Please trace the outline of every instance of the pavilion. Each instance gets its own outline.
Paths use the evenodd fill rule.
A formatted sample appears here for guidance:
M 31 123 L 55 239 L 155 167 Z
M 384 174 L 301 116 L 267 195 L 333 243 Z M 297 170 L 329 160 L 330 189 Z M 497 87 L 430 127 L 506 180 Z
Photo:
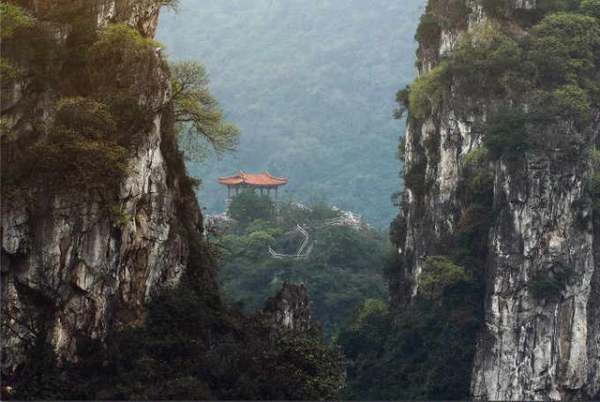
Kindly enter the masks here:
M 278 192 L 278 188 L 287 184 L 289 179 L 286 177 L 276 177 L 265 171 L 257 174 L 251 174 L 240 171 L 233 176 L 219 177 L 218 182 L 222 185 L 227 186 L 228 190 L 228 198 L 231 198 L 232 193 L 232 189 L 236 196 L 241 191 L 248 189 L 259 189 L 262 195 L 266 189 L 270 196 L 270 190 L 275 190 L 275 196 L 277 199 Z

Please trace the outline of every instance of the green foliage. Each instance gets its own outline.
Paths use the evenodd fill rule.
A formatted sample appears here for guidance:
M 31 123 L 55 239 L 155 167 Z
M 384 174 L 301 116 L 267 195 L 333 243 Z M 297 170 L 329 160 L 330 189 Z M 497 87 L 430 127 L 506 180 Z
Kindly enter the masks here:
M 405 162 L 406 150 L 406 137 L 404 136 L 400 139 L 397 150 L 396 158 L 402 162 Z
M 20 65 L 28 65 L 27 76 L 31 82 L 30 87 L 35 88 L 44 84 L 44 80 L 49 81 L 55 79 L 61 66 L 52 65 L 60 56 L 60 49 L 49 36 L 47 30 L 38 19 L 34 19 L 26 14 L 25 10 L 15 5 L 2 2 L 0 6 L 0 41 L 2 57 L 0 61 L 3 65 L 2 87 L 3 91 L 3 104 L 6 100 L 4 92 L 10 93 L 11 86 L 19 76 Z
M 485 263 L 487 256 L 488 234 L 490 226 L 493 221 L 494 181 L 495 176 L 489 162 L 489 151 L 481 145 L 465 155 L 458 192 L 460 202 L 464 207 L 456 228 L 452 256 L 454 261 L 465 268 L 474 279 L 481 279 L 483 271 L 481 268 Z
M 418 27 L 416 32 L 415 39 L 423 46 L 428 48 L 437 49 L 439 45 L 441 38 L 441 27 L 439 22 L 437 18 L 428 11 L 421 16 L 420 23 Z
M 424 261 L 421 274 L 419 280 L 419 288 L 423 297 L 433 300 L 439 300 L 447 288 L 457 285 L 460 282 L 465 282 L 469 281 L 469 277 L 463 268 L 455 264 L 447 258 L 442 256 L 427 257 Z
M 410 110 L 409 102 L 410 92 L 410 87 L 408 86 L 403 89 L 398 91 L 396 94 L 396 102 L 398 106 L 394 112 L 394 118 L 398 119 L 402 119 L 406 113 Z
M 115 123 L 106 105 L 84 98 L 67 98 L 58 102 L 55 121 L 47 137 L 37 141 L 28 148 L 18 162 L 8 168 L 6 173 L 18 178 L 19 186 L 33 185 L 51 189 L 55 192 L 67 192 L 74 188 L 88 192 L 97 190 L 98 194 L 105 195 L 118 190 L 118 183 L 127 172 L 127 150 L 119 144 Z
M 486 124 L 485 135 L 483 141 L 485 146 L 489 151 L 491 156 L 497 158 L 503 155 L 510 156 L 518 155 L 527 150 L 529 146 L 528 143 L 528 132 L 527 128 L 528 118 L 528 114 L 517 108 L 502 107 L 497 112 L 490 116 Z
M 572 277 L 573 271 L 571 267 L 560 265 L 555 267 L 550 271 L 539 272 L 529 281 L 528 288 L 534 298 L 539 300 L 543 299 L 548 300 L 556 300 L 560 298 L 562 292 Z
M 335 340 L 343 349 L 346 356 L 349 360 L 348 370 L 352 379 L 353 372 L 360 369 L 358 359 L 366 359 L 367 356 L 380 349 L 387 336 L 387 331 L 391 330 L 391 321 L 392 317 L 390 313 L 389 308 L 385 301 L 381 299 L 367 299 L 360 305 L 356 309 L 352 315 L 336 336 Z M 352 393 L 358 391 L 351 388 L 356 384 L 349 384 L 350 388 L 347 392 L 346 397 L 353 397 Z
M 556 13 L 546 17 L 532 29 L 531 49 L 529 53 L 531 60 L 535 63 L 538 74 L 538 78 L 544 86 L 550 85 L 555 87 L 567 84 L 575 84 L 585 88 L 589 88 L 598 85 L 593 77 L 597 68 L 597 53 L 600 46 L 600 24 L 596 18 L 572 13 Z
M 274 210 L 274 204 L 270 197 L 266 195 L 261 195 L 255 191 L 251 190 L 247 190 L 232 198 L 228 211 L 229 216 L 237 221 L 243 226 L 245 226 L 258 219 L 265 220 L 270 220 L 273 218 Z
M 352 321 L 354 325 L 360 327 L 364 325 L 366 321 L 373 315 L 378 315 L 387 314 L 388 310 L 387 304 L 383 300 L 379 299 L 366 299 L 357 311 L 357 313 Z
M 581 3 L 581 12 L 586 15 L 598 18 L 600 18 L 600 0 L 582 0 Z
M 19 76 L 19 70 L 7 60 L 0 58 L 0 74 L 3 80 L 3 86 L 8 82 L 14 82 Z
M 469 98 L 500 96 L 510 93 L 511 88 L 520 85 L 522 81 L 519 77 L 519 69 L 522 62 L 523 53 L 517 42 L 502 32 L 497 25 L 488 23 L 463 36 L 449 60 L 449 71 L 459 82 L 457 89 L 462 97 Z
M 477 147 L 472 150 L 464 156 L 463 162 L 466 167 L 479 166 L 487 161 L 488 153 L 487 149 L 484 147 Z
M 556 116 L 562 117 L 566 120 L 574 121 L 581 125 L 583 125 L 590 122 L 591 116 L 591 103 L 588 92 L 576 85 L 571 84 L 567 84 L 552 91 L 549 101 L 555 111 L 556 109 Z
M 115 226 L 123 226 L 127 224 L 131 219 L 131 216 L 126 212 L 123 209 L 120 205 L 113 205 L 110 207 L 110 211 L 111 219 L 112 221 Z
M 340 212 L 319 202 L 307 208 L 293 203 L 279 205 L 277 217 L 257 219 L 240 228 L 233 228 L 217 240 L 224 254 L 219 276 L 225 293 L 233 301 L 244 306 L 247 312 L 257 308 L 278 290 L 283 282 L 303 283 L 307 286 L 312 306 L 313 317 L 322 324 L 327 337 L 332 336 L 336 328 L 351 315 L 352 311 L 366 298 L 383 297 L 385 290 L 381 270 L 386 245 L 383 235 L 367 228 L 358 228 L 347 226 L 327 226 L 326 222 L 339 216 Z M 295 254 L 304 237 L 295 230 L 296 224 L 302 224 L 309 233 L 312 250 L 308 258 L 299 260 L 273 259 L 268 252 L 268 246 L 281 253 Z M 240 210 L 248 210 L 247 205 L 241 205 L 245 200 L 251 206 L 258 197 L 254 195 L 248 200 L 240 195 L 235 200 Z
M 159 79 L 153 75 L 159 66 L 160 60 L 154 53 L 162 46 L 157 42 L 143 36 L 135 29 L 125 24 L 110 24 L 100 32 L 98 40 L 90 47 L 87 56 L 87 68 L 91 84 L 98 93 L 107 96 L 124 95 L 137 96 L 160 84 Z
M 122 63 L 133 64 L 145 61 L 148 53 L 149 52 L 160 46 L 160 44 L 152 39 L 146 38 L 139 33 L 136 29 L 124 24 L 110 24 L 102 31 L 98 40 L 92 47 L 90 51 L 94 61 L 118 64 Z
M 455 400 L 468 398 L 473 357 L 475 350 L 475 337 L 478 332 L 482 318 L 481 290 L 473 281 L 465 281 L 463 275 L 459 274 L 460 280 L 449 280 L 440 300 L 431 300 L 427 297 L 418 296 L 414 303 L 391 315 L 382 302 L 366 302 L 355 314 L 350 322 L 342 328 L 336 339 L 348 360 L 347 373 L 348 377 L 344 397 L 351 400 L 411 400 L 420 399 L 433 400 L 446 399 Z M 448 259 L 440 257 L 443 265 L 455 266 Z
M 461 178 L 460 188 L 461 198 L 465 205 L 476 205 L 491 208 L 493 200 L 494 180 L 495 176 L 489 164 L 490 159 L 489 152 L 483 145 L 472 150 L 464 157 Z
M 430 71 L 418 77 L 410 87 L 409 98 L 410 115 L 418 119 L 423 119 L 429 116 L 442 102 L 447 93 L 449 85 L 448 76 L 448 67 L 447 63 L 443 62 Z
M 10 71 L 12 79 L 19 79 L 20 75 L 13 66 L 24 64 L 28 66 L 27 81 L 22 82 L 24 92 L 30 94 L 13 107 L 20 113 L 22 123 L 14 129 L 20 132 L 5 145 L 10 149 L 10 160 L 3 158 L 3 177 L 19 189 L 43 190 L 50 195 L 77 188 L 82 195 L 95 195 L 105 198 L 114 196 L 123 177 L 128 171 L 128 151 L 147 133 L 156 112 L 154 102 L 147 94 L 154 90 L 153 85 L 159 85 L 160 77 L 152 77 L 161 61 L 155 54 L 157 42 L 143 37 L 133 28 L 119 24 L 110 25 L 98 34 L 89 8 L 79 4 L 65 4 L 40 13 L 38 18 L 28 25 L 12 31 L 12 35 L 1 44 L 9 62 L 2 60 L 3 72 Z M 29 101 L 45 91 L 51 91 L 58 100 L 51 106 L 55 111 L 53 118 L 41 117 L 35 102 Z M 55 31 L 49 28 L 55 23 L 66 24 L 71 28 L 65 41 L 57 41 Z M 107 212 L 112 200 L 107 200 Z
M 4 40 L 13 36 L 16 31 L 23 28 L 27 28 L 31 26 L 33 22 L 30 16 L 28 16 L 24 10 L 18 6 L 2 2 L 0 5 L 0 39 Z
M 325 345 L 319 331 L 314 328 L 302 333 L 283 331 L 274 332 L 267 317 L 260 314 L 250 317 L 246 317 L 222 305 L 214 290 L 203 288 L 202 283 L 188 282 L 173 289 L 166 290 L 149 305 L 146 319 L 142 326 L 134 326 L 113 332 L 106 342 L 106 348 L 96 341 L 80 338 L 77 343 L 80 360 L 74 363 L 66 362 L 60 370 L 49 347 L 34 353 L 28 363 L 17 374 L 17 397 L 27 399 L 82 400 L 163 400 L 167 399 L 222 400 L 336 400 L 344 381 L 341 355 L 338 351 Z
M 208 89 L 208 80 L 206 72 L 203 66 L 195 62 L 188 61 L 176 63 L 171 66 L 172 77 L 171 81 L 173 93 L 172 100 L 175 111 L 175 120 L 183 126 L 180 142 L 187 155 L 201 159 L 205 154 L 202 149 L 202 140 L 208 142 L 217 153 L 235 150 L 239 134 L 239 130 L 233 125 L 225 122 L 223 114 L 216 99 L 211 95 Z
M 580 14 L 577 0 L 541 1 L 536 9 L 539 14 L 533 23 L 526 38 L 506 28 L 506 24 L 492 20 L 462 35 L 456 47 L 432 72 L 439 68 L 438 74 L 421 76 L 410 87 L 408 101 L 400 96 L 401 108 L 409 106 L 411 116 L 418 119 L 428 116 L 452 90 L 454 108 L 464 113 L 482 114 L 481 104 L 492 105 L 487 112 L 489 118 L 483 130 L 485 144 L 493 159 L 502 155 L 515 157 L 531 148 L 558 147 L 569 144 L 569 139 L 558 137 L 558 133 L 565 130 L 551 130 L 548 126 L 568 123 L 580 132 L 589 125 L 593 110 L 600 105 L 600 85 L 598 81 L 600 42 L 600 22 L 589 14 L 593 14 L 593 4 L 582 4 Z M 517 18 L 505 0 L 486 0 L 483 4 L 484 10 L 495 18 Z M 515 106 L 523 103 L 527 108 Z

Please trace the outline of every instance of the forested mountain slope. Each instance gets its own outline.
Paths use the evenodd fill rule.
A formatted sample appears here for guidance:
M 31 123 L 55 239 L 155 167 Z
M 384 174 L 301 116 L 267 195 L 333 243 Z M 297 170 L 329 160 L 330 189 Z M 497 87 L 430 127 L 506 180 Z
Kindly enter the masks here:
M 181 0 L 178 13 L 163 13 L 157 36 L 167 47 L 167 52 L 174 58 L 196 59 L 205 64 L 211 80 L 211 87 L 225 109 L 228 118 L 242 130 L 239 152 L 219 163 L 212 158 L 204 164 L 190 164 L 191 172 L 203 180 L 199 197 L 210 213 L 223 211 L 226 193 L 215 182 L 216 178 L 241 168 L 249 171 L 266 169 L 277 175 L 289 176 L 290 183 L 285 190 L 302 200 L 324 195 L 335 205 L 363 214 L 368 221 L 386 228 L 395 213 L 389 196 L 401 187 L 395 155 L 397 141 L 403 130 L 402 123 L 392 118 L 394 93 L 414 76 L 415 43 L 413 38 L 424 1 L 362 0 L 230 0 Z

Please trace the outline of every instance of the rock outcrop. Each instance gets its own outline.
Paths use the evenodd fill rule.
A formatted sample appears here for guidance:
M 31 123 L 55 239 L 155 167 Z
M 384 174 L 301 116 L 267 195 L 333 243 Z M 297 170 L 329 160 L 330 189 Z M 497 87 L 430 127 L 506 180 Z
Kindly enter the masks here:
M 278 293 L 266 301 L 263 312 L 271 323 L 271 325 L 275 331 L 283 330 L 287 330 L 303 332 L 308 330 L 311 326 L 310 304 L 307 289 L 303 284 L 297 285 L 284 283 Z
M 162 288 L 176 284 L 192 258 L 202 265 L 202 217 L 191 186 L 182 184 L 187 180 L 184 166 L 164 107 L 169 96 L 170 87 L 168 74 L 157 52 L 144 80 L 152 83 L 143 95 L 146 102 L 152 103 L 154 112 L 149 127 L 140 133 L 141 140 L 129 154 L 127 175 L 122 181 L 118 190 L 118 219 L 107 215 L 100 202 L 82 198 L 77 193 L 41 196 L 32 203 L 22 194 L 8 197 L 3 194 L 2 211 L 2 327 L 3 371 L 10 371 L 22 360 L 24 347 L 43 331 L 60 359 L 77 360 L 77 339 L 86 338 L 101 340 L 113 329 L 140 322 L 144 317 L 146 303 Z M 109 23 L 126 23 L 147 37 L 154 35 L 161 1 L 132 1 L 98 0 L 81 2 L 100 29 Z M 15 85 L 12 89 L 10 111 L 3 110 L 15 132 L 27 134 L 27 125 L 22 124 L 22 109 L 34 110 L 43 125 L 53 119 L 53 101 L 57 96 L 55 87 L 50 86 L 33 97 Z M 21 1 L 34 16 L 70 2 L 49 1 Z M 204 266 L 207 286 L 215 286 L 212 268 Z M 59 27 L 58 41 L 67 41 L 70 30 L 68 26 Z
M 594 398 L 600 391 L 600 320 L 598 296 L 600 292 L 599 221 L 593 210 L 586 186 L 590 177 L 589 163 L 583 153 L 573 156 L 571 145 L 563 145 L 541 151 L 530 149 L 518 162 L 503 157 L 489 163 L 494 178 L 490 193 L 493 211 L 488 220 L 489 227 L 484 234 L 485 255 L 481 264 L 485 285 L 485 319 L 478 339 L 472 377 L 472 397 L 496 400 Z M 482 134 L 477 128 L 485 125 L 487 111 L 496 101 L 491 97 L 472 108 L 464 108 L 464 99 L 457 99 L 455 80 L 448 87 L 439 106 L 427 118 L 410 117 L 405 139 L 406 190 L 403 196 L 401 213 L 392 227 L 402 266 L 395 272 L 391 285 L 392 297 L 398 307 L 408 303 L 419 293 L 419 278 L 425 256 L 448 254 L 457 231 L 464 225 L 468 207 L 464 202 L 463 171 L 468 155 L 482 146 Z M 474 32 L 492 18 L 478 0 L 466 1 L 463 13 L 453 17 L 451 11 L 459 10 L 460 1 L 442 2 L 431 0 L 427 9 L 445 19 L 435 40 L 422 41 L 418 53 L 419 74 L 424 74 L 439 64 L 444 56 L 453 52 L 462 35 Z M 539 275 L 556 275 L 568 266 L 570 278 L 554 298 L 536 298 L 532 291 L 534 279 Z M 565 136 L 579 137 L 585 146 L 592 147 L 597 144 L 600 131 L 600 113 L 596 109 L 591 123 L 579 132 L 567 125 L 553 129 Z M 520 35 L 526 35 L 512 19 L 518 12 L 536 10 L 536 1 L 510 1 L 499 23 L 507 24 Z

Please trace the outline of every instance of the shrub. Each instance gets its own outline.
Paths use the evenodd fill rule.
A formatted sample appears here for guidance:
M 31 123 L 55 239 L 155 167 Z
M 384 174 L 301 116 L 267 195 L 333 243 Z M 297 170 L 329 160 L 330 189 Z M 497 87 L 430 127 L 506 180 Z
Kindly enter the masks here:
M 51 188 L 53 192 L 60 192 L 75 188 L 88 191 L 97 190 L 104 195 L 106 190 L 117 191 L 120 180 L 127 172 L 127 150 L 117 142 L 115 123 L 106 105 L 84 98 L 67 98 L 58 102 L 55 122 L 47 137 L 39 140 L 29 148 L 16 167 L 18 175 L 22 181 L 21 185 L 33 182 L 34 184 Z
M 87 98 L 65 98 L 58 102 L 55 118 L 55 126 L 60 129 L 70 130 L 78 133 L 92 140 L 112 138 L 116 133 L 116 124 L 107 106 L 103 104 Z
M 528 115 L 519 108 L 507 107 L 501 107 L 499 110 L 492 114 L 486 124 L 483 140 L 485 146 L 489 151 L 491 156 L 497 158 L 503 155 L 510 156 L 515 156 L 523 153 L 529 148 L 527 124 L 528 122 Z
M 110 24 L 102 31 L 98 40 L 90 49 L 90 55 L 93 60 L 100 63 L 107 62 L 108 64 L 130 62 L 124 64 L 134 64 L 131 62 L 142 62 L 146 59 L 148 52 L 153 52 L 155 48 L 160 47 L 160 43 L 148 38 L 143 37 L 136 29 L 124 24 Z
M 518 75 L 523 53 L 518 43 L 501 31 L 499 27 L 493 24 L 486 24 L 463 36 L 449 60 L 449 69 L 451 73 L 459 82 L 457 89 L 463 97 L 476 98 L 480 97 L 487 98 L 491 96 L 503 96 L 515 87 L 524 85 L 521 81 L 514 78 Z
M 210 93 L 208 89 L 208 80 L 206 72 L 203 66 L 194 62 L 181 62 L 171 65 L 172 78 L 171 82 L 173 91 L 172 100 L 174 108 L 175 120 L 181 124 L 179 141 L 187 156 L 198 160 L 203 158 L 206 154 L 204 144 L 208 143 L 217 154 L 236 149 L 239 134 L 239 130 L 233 125 L 225 122 L 223 114 L 217 101 Z
M 579 124 L 586 124 L 591 119 L 591 102 L 587 92 L 583 89 L 576 85 L 564 85 L 554 90 L 552 93 L 553 106 L 561 117 L 575 122 Z
M 562 265 L 559 265 L 554 267 L 551 271 L 538 272 L 529 282 L 528 289 L 535 298 L 541 300 L 541 299 L 554 300 L 560 298 L 562 292 L 567 285 L 571 278 L 573 273 L 573 268 Z
M 437 50 L 441 39 L 441 27 L 438 20 L 434 15 L 429 12 L 425 12 L 421 17 L 415 36 L 415 38 L 420 45 L 427 48 L 431 48 Z
M 544 86 L 558 86 L 570 83 L 578 83 L 584 88 L 594 82 L 597 52 L 600 47 L 600 25 L 597 19 L 587 16 L 563 12 L 547 16 L 531 30 L 532 34 L 529 56 L 537 68 L 539 79 Z
M 397 159 L 403 162 L 404 164 L 406 157 L 406 137 L 404 136 L 402 137 L 401 137 L 399 142 L 396 154 Z
M 582 0 L 581 3 L 580 8 L 582 13 L 586 15 L 598 18 L 600 18 L 600 0 Z
M 396 94 L 396 102 L 398 105 L 394 112 L 394 118 L 398 119 L 402 119 L 407 111 L 410 110 L 409 102 L 410 90 L 410 86 L 408 86 L 403 89 L 398 91 Z
M 442 102 L 448 90 L 449 86 L 448 63 L 442 62 L 430 71 L 418 77 L 412 85 L 409 94 L 409 104 L 411 116 L 417 119 L 424 119 L 430 115 Z
M 419 284 L 420 294 L 424 297 L 431 300 L 439 300 L 446 289 L 455 285 L 461 282 L 468 282 L 470 278 L 463 268 L 455 264 L 447 258 L 442 256 L 427 257 L 424 261 L 421 274 L 418 280 Z
M 466 154 L 463 159 L 463 164 L 465 168 L 472 168 L 470 167 L 476 168 L 482 166 L 488 159 L 488 150 L 484 147 L 478 147 L 473 149 Z
M 100 32 L 98 40 L 89 48 L 87 56 L 87 67 L 90 81 L 93 85 L 94 91 L 98 96 L 108 96 L 123 95 L 136 97 L 139 102 L 143 100 L 149 108 L 153 100 L 143 96 L 163 83 L 156 75 L 156 70 L 160 61 L 155 54 L 155 50 L 161 46 L 158 42 L 144 37 L 135 29 L 123 24 L 111 24 Z
M 0 39 L 4 40 L 11 37 L 18 29 L 30 27 L 32 24 L 32 18 L 27 15 L 23 9 L 15 5 L 9 4 L 2 2 L 0 5 Z

